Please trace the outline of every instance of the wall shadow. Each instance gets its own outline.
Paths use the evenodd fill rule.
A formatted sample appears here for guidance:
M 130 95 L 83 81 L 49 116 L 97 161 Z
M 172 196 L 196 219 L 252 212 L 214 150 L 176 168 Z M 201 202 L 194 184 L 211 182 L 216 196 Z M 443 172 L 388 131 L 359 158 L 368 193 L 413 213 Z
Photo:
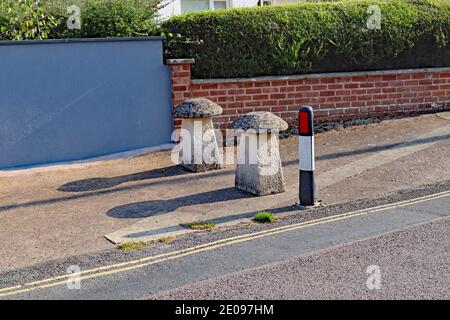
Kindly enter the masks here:
M 56 190 L 66 192 L 81 192 L 101 190 L 111 188 L 119 185 L 126 182 L 140 181 L 143 180 L 155 179 L 163 177 L 171 177 L 191 173 L 179 166 L 173 166 L 142 172 L 120 176 L 108 178 L 99 177 L 86 179 L 70 182 L 61 186 Z

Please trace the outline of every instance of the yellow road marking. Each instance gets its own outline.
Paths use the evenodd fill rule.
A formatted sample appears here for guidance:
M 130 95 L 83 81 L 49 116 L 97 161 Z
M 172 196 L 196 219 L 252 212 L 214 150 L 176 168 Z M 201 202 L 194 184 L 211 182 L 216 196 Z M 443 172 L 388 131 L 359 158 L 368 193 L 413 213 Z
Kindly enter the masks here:
M 21 288 L 21 285 L 17 285 L 17 286 L 1 289 L 0 288 L 0 293 L 3 292 L 15 289 Z
M 47 288 L 66 284 L 69 278 L 73 279 L 78 276 L 77 280 L 84 280 L 132 270 L 163 262 L 218 248 L 248 241 L 268 236 L 300 229 L 312 226 L 333 222 L 382 211 L 402 207 L 445 197 L 450 195 L 450 190 L 443 192 L 418 198 L 361 210 L 331 216 L 312 220 L 258 232 L 227 238 L 196 246 L 176 251 L 111 265 L 104 266 L 75 273 L 62 275 L 11 287 L 0 289 L 0 297 L 18 294 L 32 291 L 39 288 Z

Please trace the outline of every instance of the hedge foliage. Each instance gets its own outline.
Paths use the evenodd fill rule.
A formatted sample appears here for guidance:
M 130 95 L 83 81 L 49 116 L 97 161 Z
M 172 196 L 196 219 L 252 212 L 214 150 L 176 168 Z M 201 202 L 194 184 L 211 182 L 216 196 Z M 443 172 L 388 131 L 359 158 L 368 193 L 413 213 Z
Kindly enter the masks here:
M 0 40 L 17 40 L 59 38 L 78 38 L 111 37 L 141 36 L 155 34 L 157 9 L 161 4 L 161 0 L 0 0 Z M 77 13 L 72 5 L 79 6 L 79 28 L 75 28 Z
M 162 29 L 166 35 L 174 35 L 167 45 L 168 57 L 177 58 L 194 58 L 196 62 L 193 68 L 193 77 L 198 78 L 217 78 L 296 74 L 318 72 L 336 72 L 347 71 L 450 66 L 450 0 L 344 0 L 339 2 L 306 3 L 284 6 L 233 9 L 229 10 L 196 12 L 171 18 L 162 25 Z M 376 5 L 381 9 L 381 29 L 372 29 L 367 27 L 368 18 L 374 13 L 368 7 Z
M 50 35 L 51 38 L 87 38 L 141 36 L 151 35 L 155 32 L 156 28 L 155 18 L 157 14 L 157 9 L 159 1 L 155 0 L 44 0 L 46 9 L 50 14 L 57 17 L 61 22 L 58 26 Z M 76 12 L 68 9 L 72 5 L 77 5 L 80 9 L 80 20 L 81 24 L 80 29 L 71 29 L 67 27 L 67 21 L 73 25 L 75 22 L 72 17 L 75 17 Z

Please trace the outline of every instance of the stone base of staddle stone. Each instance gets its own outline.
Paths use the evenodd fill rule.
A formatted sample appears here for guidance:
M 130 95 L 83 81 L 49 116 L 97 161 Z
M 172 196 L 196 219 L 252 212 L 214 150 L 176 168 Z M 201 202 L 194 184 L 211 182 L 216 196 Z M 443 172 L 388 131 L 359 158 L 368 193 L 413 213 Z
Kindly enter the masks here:
M 264 176 L 258 175 L 258 169 L 256 165 L 247 165 L 238 165 L 236 174 L 235 183 L 236 188 L 249 193 L 253 194 L 257 196 L 263 196 L 285 192 L 283 175 L 281 169 L 279 173 L 275 175 L 271 176 Z
M 195 172 L 201 172 L 220 169 L 223 167 L 216 138 L 213 127 L 212 118 L 203 118 L 199 119 L 182 119 L 182 128 L 185 132 L 182 132 L 183 146 L 182 145 L 183 150 L 190 149 L 190 152 L 183 152 L 180 165 L 190 171 Z
M 238 154 L 238 162 L 236 170 L 235 183 L 235 187 L 246 192 L 259 196 L 281 193 L 285 192 L 281 159 L 279 154 L 278 139 L 277 135 L 271 134 L 258 135 L 256 134 L 245 134 L 241 137 Z M 257 154 L 252 163 L 250 154 L 253 152 Z M 258 149 L 254 145 L 259 138 Z M 247 139 L 245 143 L 243 139 Z M 253 142 L 253 148 L 251 145 Z
M 195 164 L 180 164 L 180 166 L 190 171 L 195 173 L 200 172 L 204 172 L 214 170 L 218 170 L 223 168 L 223 166 L 219 164 Z

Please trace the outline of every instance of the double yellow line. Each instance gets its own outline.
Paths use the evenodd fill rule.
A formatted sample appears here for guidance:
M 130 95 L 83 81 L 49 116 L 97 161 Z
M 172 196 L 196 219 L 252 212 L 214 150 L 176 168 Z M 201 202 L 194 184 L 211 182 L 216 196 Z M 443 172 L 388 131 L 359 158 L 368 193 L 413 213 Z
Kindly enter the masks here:
M 273 228 L 268 230 L 237 236 L 223 239 L 184 249 L 157 255 L 126 262 L 109 265 L 82 271 L 78 273 L 66 274 L 23 284 L 0 289 L 0 297 L 9 296 L 29 292 L 38 289 L 43 289 L 67 284 L 76 277 L 80 281 L 119 273 L 141 268 L 155 264 L 180 258 L 202 252 L 209 251 L 222 247 L 249 241 L 260 238 L 300 229 L 313 226 L 356 217 L 387 210 L 411 205 L 444 197 L 450 196 L 450 190 L 448 191 L 439 193 L 410 200 L 384 205 L 362 210 L 340 214 L 281 227 Z

